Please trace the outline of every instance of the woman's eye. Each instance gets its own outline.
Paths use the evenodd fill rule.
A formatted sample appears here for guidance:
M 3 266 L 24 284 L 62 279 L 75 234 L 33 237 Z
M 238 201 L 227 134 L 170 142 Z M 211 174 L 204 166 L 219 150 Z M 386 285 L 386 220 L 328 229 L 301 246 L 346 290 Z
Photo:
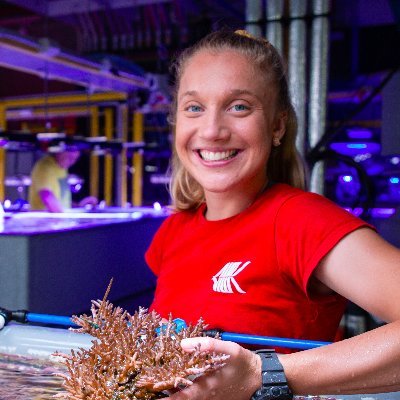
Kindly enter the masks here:
M 199 112 L 201 111 L 201 107 L 197 105 L 190 105 L 184 109 L 186 110 L 185 111 L 193 112 L 197 113 L 195 112 Z
M 249 109 L 246 105 L 242 104 L 236 104 L 231 107 L 231 109 L 234 111 L 247 111 Z

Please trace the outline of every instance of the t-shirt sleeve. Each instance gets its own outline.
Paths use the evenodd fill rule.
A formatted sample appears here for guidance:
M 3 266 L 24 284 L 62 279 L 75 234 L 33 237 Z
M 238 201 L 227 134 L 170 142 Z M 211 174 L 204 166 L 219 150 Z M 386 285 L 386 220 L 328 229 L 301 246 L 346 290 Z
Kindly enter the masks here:
M 168 227 L 170 223 L 170 217 L 168 217 L 161 225 L 155 234 L 150 245 L 145 254 L 145 259 L 148 265 L 155 275 L 159 274 L 162 261 L 163 248 L 165 239 L 167 236 Z
M 307 284 L 312 273 L 324 256 L 345 236 L 358 228 L 366 226 L 374 229 L 372 226 L 322 196 L 312 193 L 303 193 L 290 198 L 281 206 L 276 218 L 275 235 L 278 265 L 282 272 L 294 279 L 297 285 L 307 294 Z
M 57 182 L 57 178 L 53 176 L 54 174 L 54 168 L 52 168 L 46 164 L 43 164 L 38 166 L 32 175 L 32 179 L 35 183 L 37 190 L 39 191 L 43 189 L 48 189 L 53 191 L 54 189 L 54 182 Z

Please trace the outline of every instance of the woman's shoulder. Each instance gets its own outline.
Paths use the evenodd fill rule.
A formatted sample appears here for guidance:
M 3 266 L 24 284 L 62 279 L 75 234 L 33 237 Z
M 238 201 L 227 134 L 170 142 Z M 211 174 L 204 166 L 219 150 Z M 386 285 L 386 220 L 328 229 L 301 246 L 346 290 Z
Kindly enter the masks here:
M 269 212 L 273 209 L 276 215 L 289 215 L 296 220 L 318 217 L 324 218 L 330 216 L 339 216 L 346 218 L 350 216 L 356 218 L 334 201 L 333 201 L 322 195 L 293 187 L 286 184 L 277 183 L 270 188 L 269 193 L 265 193 L 262 203 L 261 208 Z
M 307 199 L 314 198 L 314 194 L 298 188 L 282 183 L 275 183 L 266 191 L 263 197 L 265 201 L 264 203 L 274 204 L 278 207 L 283 205 L 287 203 L 291 203 L 293 204 L 300 201 L 307 201 Z M 323 196 L 317 195 L 317 199 Z
M 335 203 L 324 196 L 316 193 L 311 192 L 291 186 L 287 184 L 279 183 L 272 186 L 271 195 L 275 201 L 282 203 L 286 203 L 286 202 L 295 204 L 304 202 L 317 203 L 327 203 L 336 207 L 340 207 Z
M 324 221 L 332 224 L 339 223 L 337 224 L 346 223 L 367 224 L 363 221 L 335 202 L 320 194 L 315 193 L 295 188 L 285 184 L 278 184 L 275 191 L 276 210 L 277 215 L 293 221 L 302 221 L 303 225 L 313 224 Z
M 167 227 L 171 228 L 175 226 L 180 226 L 183 224 L 194 222 L 198 215 L 201 214 L 203 209 L 204 209 L 204 205 L 202 205 L 198 208 L 193 210 L 175 210 L 171 209 L 169 216 L 164 220 L 162 225 L 164 229 Z

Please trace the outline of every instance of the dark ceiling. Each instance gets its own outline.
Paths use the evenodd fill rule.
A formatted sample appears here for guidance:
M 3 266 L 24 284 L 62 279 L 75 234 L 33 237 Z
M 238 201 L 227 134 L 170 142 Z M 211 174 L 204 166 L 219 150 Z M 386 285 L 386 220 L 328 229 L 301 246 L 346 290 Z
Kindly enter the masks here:
M 8 30 L 19 35 L 39 40 L 47 38 L 58 46 L 82 56 L 100 59 L 105 54 L 118 57 L 120 65 L 122 60 L 135 63 L 146 72 L 163 74 L 167 72 L 170 59 L 178 51 L 213 29 L 225 26 L 241 28 L 246 24 L 246 0 L 56 0 L 2 0 L 0 4 L 0 29 Z M 332 81 L 348 81 L 361 74 L 367 74 L 395 67 L 399 61 L 400 0 L 333 0 L 331 10 L 331 38 L 330 42 L 331 76 Z M 1 68 L 0 89 L 0 97 L 43 91 L 43 80 L 37 77 L 21 80 L 21 72 Z M 48 83 L 48 91 L 63 91 L 66 85 L 60 82 L 53 81 Z

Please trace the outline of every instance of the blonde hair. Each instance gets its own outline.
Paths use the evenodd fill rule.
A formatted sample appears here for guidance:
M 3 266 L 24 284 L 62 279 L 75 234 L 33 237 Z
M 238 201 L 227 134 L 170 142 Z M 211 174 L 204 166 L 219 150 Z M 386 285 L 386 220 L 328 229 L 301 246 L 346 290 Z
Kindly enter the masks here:
M 284 136 L 281 140 L 281 146 L 273 147 L 266 167 L 269 181 L 284 183 L 300 188 L 305 188 L 305 168 L 303 162 L 296 149 L 297 119 L 289 94 L 287 79 L 282 60 L 277 50 L 266 39 L 254 37 L 245 31 L 235 31 L 221 30 L 209 34 L 194 45 L 184 50 L 171 66 L 175 77 L 175 88 L 169 118 L 171 125 L 175 129 L 175 119 L 177 108 L 177 95 L 182 75 L 186 65 L 193 56 L 203 50 L 214 51 L 233 50 L 243 55 L 269 79 L 264 82 L 276 86 L 278 108 L 278 112 L 286 112 L 287 116 Z M 173 203 L 173 207 L 177 210 L 186 210 L 195 209 L 201 205 L 205 200 L 203 188 L 186 170 L 178 158 L 174 147 L 171 165 L 171 173 L 170 192 Z

